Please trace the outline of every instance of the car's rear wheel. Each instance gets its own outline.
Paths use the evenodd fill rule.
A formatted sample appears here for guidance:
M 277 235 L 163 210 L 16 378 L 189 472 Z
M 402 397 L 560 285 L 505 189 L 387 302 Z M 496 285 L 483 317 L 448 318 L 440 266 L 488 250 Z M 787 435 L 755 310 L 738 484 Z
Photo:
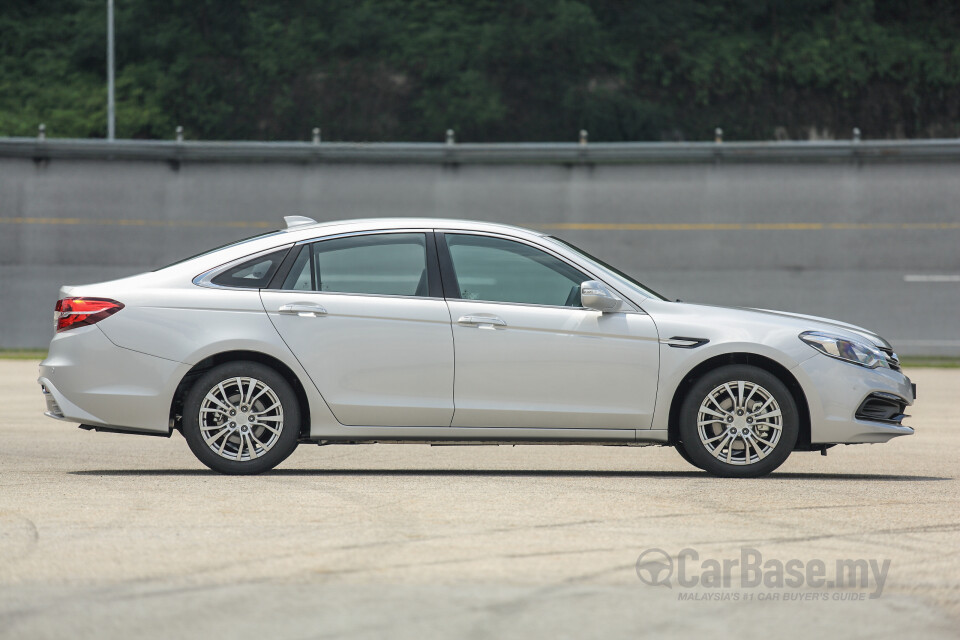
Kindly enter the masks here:
M 300 426 L 300 412 L 296 395 L 290 384 L 275 370 L 257 362 L 239 361 L 220 365 L 202 375 L 194 384 L 184 402 L 183 433 L 192 451 L 203 464 L 218 472 L 228 474 L 257 474 L 273 468 L 289 456 L 297 446 Z
M 748 365 L 729 365 L 711 371 L 698 380 L 689 391 L 681 408 L 679 430 L 683 447 L 695 465 L 714 475 L 729 477 L 754 477 L 768 474 L 781 465 L 792 452 L 799 433 L 799 417 L 793 396 L 781 380 L 768 371 Z

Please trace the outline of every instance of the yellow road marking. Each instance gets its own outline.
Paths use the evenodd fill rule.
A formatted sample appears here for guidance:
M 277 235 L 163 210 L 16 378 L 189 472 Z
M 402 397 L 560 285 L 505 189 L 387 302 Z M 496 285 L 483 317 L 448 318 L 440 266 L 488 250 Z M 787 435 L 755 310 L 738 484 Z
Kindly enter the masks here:
M 540 228 L 562 230 L 644 231 L 731 230 L 935 230 L 960 229 L 960 222 L 950 223 L 801 223 L 786 222 L 782 223 L 560 223 L 535 225 Z
M 26 217 L 14 217 L 12 218 L 0 218 L 0 223 L 50 225 L 90 225 L 123 226 L 170 227 L 206 227 L 273 228 L 279 225 L 266 222 L 258 221 L 249 222 L 245 221 L 207 221 L 185 220 L 155 220 L 133 219 L 102 219 L 68 218 Z

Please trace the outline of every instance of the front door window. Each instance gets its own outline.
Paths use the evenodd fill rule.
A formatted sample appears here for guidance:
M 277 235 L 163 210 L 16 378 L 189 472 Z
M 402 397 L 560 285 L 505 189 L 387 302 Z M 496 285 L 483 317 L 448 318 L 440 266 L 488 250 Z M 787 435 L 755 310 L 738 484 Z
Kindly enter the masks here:
M 444 234 L 458 284 L 460 298 L 467 300 L 574 307 L 580 307 L 580 284 L 590 278 L 556 257 L 523 243 L 489 236 L 458 234 Z

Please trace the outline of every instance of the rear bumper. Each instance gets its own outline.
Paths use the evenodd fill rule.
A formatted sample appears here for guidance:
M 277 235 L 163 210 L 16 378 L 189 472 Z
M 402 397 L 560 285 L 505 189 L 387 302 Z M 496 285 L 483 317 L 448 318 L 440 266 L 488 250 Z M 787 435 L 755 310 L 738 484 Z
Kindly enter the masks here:
M 46 379 L 42 377 L 37 380 L 41 387 L 41 393 L 43 394 L 47 409 L 43 414 L 49 417 L 61 420 L 67 420 L 59 404 L 66 402 L 62 395 L 57 392 L 52 384 Z
M 189 365 L 148 355 L 116 346 L 94 325 L 58 334 L 51 343 L 48 356 L 40 365 L 39 382 L 47 404 L 45 415 L 65 421 L 134 432 L 166 434 L 170 432 L 170 406 L 176 386 L 189 369 Z
M 908 426 L 887 421 L 862 419 L 855 416 L 865 401 L 874 394 L 882 394 L 897 398 L 905 406 L 912 405 L 915 398 L 915 385 L 901 372 L 888 369 L 868 369 L 824 356 L 814 356 L 795 367 L 792 372 L 803 387 L 807 399 L 811 422 L 811 444 L 847 443 L 874 443 L 885 442 L 895 437 L 914 433 L 914 429 Z

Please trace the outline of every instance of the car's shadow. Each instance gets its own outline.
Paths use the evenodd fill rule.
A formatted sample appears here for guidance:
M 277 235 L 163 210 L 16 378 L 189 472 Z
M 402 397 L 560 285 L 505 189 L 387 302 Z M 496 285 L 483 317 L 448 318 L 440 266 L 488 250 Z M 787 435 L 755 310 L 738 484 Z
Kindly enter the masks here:
M 701 471 L 595 470 L 547 469 L 527 470 L 505 469 L 281 469 L 264 472 L 264 476 L 313 476 L 320 477 L 351 476 L 388 476 L 487 477 L 531 477 L 620 478 L 677 478 L 706 479 L 712 477 Z M 854 473 L 831 473 L 775 472 L 765 478 L 758 479 L 832 480 L 888 482 L 948 481 L 953 477 Z M 70 475 L 89 476 L 191 476 L 220 475 L 207 469 L 97 469 L 70 471 Z

